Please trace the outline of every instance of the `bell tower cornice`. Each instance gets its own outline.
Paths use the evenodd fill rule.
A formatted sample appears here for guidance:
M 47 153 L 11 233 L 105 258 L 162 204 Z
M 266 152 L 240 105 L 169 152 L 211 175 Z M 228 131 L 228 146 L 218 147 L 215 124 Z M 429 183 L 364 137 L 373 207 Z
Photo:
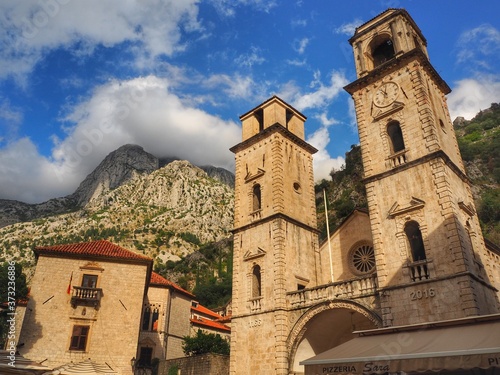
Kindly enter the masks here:
M 318 150 L 294 134 L 279 123 L 274 123 L 276 124 L 271 125 L 253 136 L 238 144 L 229 149 L 232 153 L 237 153 L 256 144 L 261 141 L 268 138 L 273 134 L 278 133 L 302 148 L 306 151 L 312 154 L 316 153 Z
M 396 56 L 377 67 L 367 74 L 347 85 L 344 88 L 348 93 L 352 95 L 359 90 L 364 88 L 369 85 L 372 84 L 404 66 L 408 66 L 408 63 L 412 60 L 418 61 L 418 62 L 428 73 L 434 80 L 445 96 L 450 93 L 451 89 L 448 85 L 431 64 L 424 52 L 418 49 L 414 49 L 399 56 Z

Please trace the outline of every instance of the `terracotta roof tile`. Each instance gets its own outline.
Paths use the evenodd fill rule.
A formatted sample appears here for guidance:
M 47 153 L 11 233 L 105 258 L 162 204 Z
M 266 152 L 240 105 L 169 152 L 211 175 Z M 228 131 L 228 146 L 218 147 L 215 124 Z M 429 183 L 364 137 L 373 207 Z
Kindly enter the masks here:
M 150 285 L 163 286 L 172 287 L 178 291 L 194 298 L 195 296 L 189 292 L 185 290 L 178 285 L 168 280 L 157 273 L 152 271 L 150 281 Z
M 190 319 L 191 323 L 197 325 L 207 327 L 224 331 L 229 332 L 231 331 L 230 327 L 227 326 L 221 323 L 207 319 L 199 317 L 200 318 L 196 318 Z
M 99 240 L 95 241 L 81 243 L 67 244 L 48 246 L 39 246 L 34 249 L 34 252 L 38 255 L 53 255 L 77 257 L 98 257 L 118 259 L 126 261 L 137 261 L 148 262 L 152 261 L 152 258 L 139 254 L 116 245 L 106 240 Z
M 221 319 L 222 317 L 222 316 L 203 306 L 199 304 L 198 303 L 197 307 L 193 307 L 192 305 L 191 309 L 193 312 L 197 312 L 197 313 L 209 316 L 215 319 Z

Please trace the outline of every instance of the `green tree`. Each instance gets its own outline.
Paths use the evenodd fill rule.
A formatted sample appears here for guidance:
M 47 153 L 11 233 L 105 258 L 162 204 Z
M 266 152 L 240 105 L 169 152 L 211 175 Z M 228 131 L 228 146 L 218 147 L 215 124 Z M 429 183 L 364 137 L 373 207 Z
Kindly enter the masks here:
M 183 339 L 184 341 L 182 345 L 184 353 L 188 356 L 205 354 L 206 353 L 213 353 L 220 354 L 229 355 L 230 350 L 230 346 L 228 342 L 218 334 L 214 334 L 212 333 L 208 334 L 204 333 L 200 330 L 198 330 L 196 336 L 192 337 L 186 335 Z

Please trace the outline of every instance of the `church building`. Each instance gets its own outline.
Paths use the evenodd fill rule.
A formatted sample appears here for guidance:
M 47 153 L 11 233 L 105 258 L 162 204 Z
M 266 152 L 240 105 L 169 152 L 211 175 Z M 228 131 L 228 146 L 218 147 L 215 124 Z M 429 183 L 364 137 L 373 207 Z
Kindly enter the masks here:
M 329 245 L 318 243 L 312 159 L 316 150 L 304 140 L 306 116 L 275 95 L 242 116 L 242 142 L 232 148 L 236 159 L 235 182 L 234 247 L 231 354 L 230 374 L 370 374 L 451 371 L 457 373 L 495 373 L 500 371 L 500 316 L 499 312 L 500 254 L 497 248 L 485 245 L 466 172 L 461 158 L 446 101 L 450 88 L 430 63 L 424 35 L 404 9 L 389 9 L 356 29 L 354 36 L 349 41 L 354 51 L 357 79 L 344 88 L 354 99 L 369 211 L 355 210 L 331 236 Z

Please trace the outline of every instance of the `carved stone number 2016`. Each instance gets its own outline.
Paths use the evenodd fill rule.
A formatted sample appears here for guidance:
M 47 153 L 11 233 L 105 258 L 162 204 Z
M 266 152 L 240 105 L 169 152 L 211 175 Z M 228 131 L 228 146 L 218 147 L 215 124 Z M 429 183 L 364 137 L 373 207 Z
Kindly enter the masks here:
M 429 289 L 418 290 L 410 292 L 410 300 L 414 301 L 423 299 L 432 298 L 436 296 L 436 292 L 434 288 L 427 288 Z

